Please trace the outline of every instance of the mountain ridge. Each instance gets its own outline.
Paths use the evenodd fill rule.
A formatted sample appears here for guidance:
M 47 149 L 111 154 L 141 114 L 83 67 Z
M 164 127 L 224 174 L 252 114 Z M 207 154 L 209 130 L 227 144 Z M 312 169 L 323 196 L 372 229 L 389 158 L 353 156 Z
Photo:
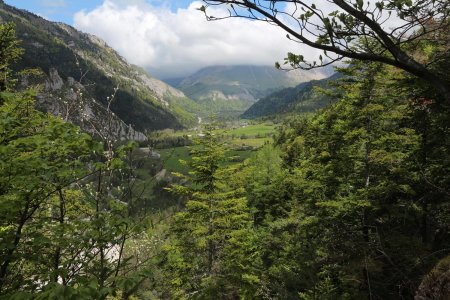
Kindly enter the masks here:
M 302 83 L 294 87 L 284 89 L 273 93 L 261 99 L 255 103 L 241 115 L 242 118 L 253 119 L 263 117 L 270 117 L 276 115 L 281 115 L 293 113 L 308 113 L 323 108 L 335 100 L 328 95 L 324 94 L 317 90 L 317 88 L 330 89 L 329 83 L 342 77 L 343 75 L 339 73 L 336 73 L 329 77 L 319 80 L 314 80 Z
M 33 79 L 35 83 L 39 83 L 45 87 L 38 98 L 41 102 L 40 109 L 47 111 L 58 111 L 62 105 L 60 99 L 55 94 L 61 95 L 69 91 L 48 89 L 48 84 L 51 80 L 50 76 L 54 69 L 63 82 L 60 88 L 73 88 L 74 81 L 84 86 L 83 92 L 86 101 L 94 99 L 104 107 L 109 105 L 116 118 L 140 132 L 169 128 L 178 129 L 196 124 L 195 110 L 198 108 L 196 103 L 189 99 L 180 91 L 152 77 L 141 68 L 130 64 L 105 42 L 98 37 L 79 31 L 73 27 L 64 23 L 47 21 L 41 17 L 27 11 L 15 8 L 0 1 L 0 22 L 13 22 L 16 27 L 16 33 L 25 51 L 22 59 L 13 67 L 17 70 L 28 68 L 36 68 L 42 71 L 43 75 Z M 68 120 L 80 125 L 81 121 L 76 115 Z M 108 98 L 114 93 L 113 103 L 108 103 Z M 100 114 L 97 119 L 104 117 Z
M 188 97 L 200 104 L 211 108 L 212 112 L 220 112 L 224 110 L 233 110 L 243 112 L 259 99 L 281 89 L 289 87 L 293 87 L 302 82 L 328 77 L 329 73 L 331 69 L 327 69 L 307 71 L 298 70 L 288 71 L 282 71 L 270 66 L 244 65 L 218 65 L 202 68 L 193 74 L 182 79 L 181 78 L 167 79 L 164 81 L 176 84 L 177 88 L 184 92 Z

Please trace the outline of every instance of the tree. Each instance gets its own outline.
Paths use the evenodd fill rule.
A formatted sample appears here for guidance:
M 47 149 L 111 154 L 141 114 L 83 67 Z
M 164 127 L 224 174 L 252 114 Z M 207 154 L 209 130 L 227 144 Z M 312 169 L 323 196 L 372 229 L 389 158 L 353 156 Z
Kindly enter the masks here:
M 118 142 L 111 140 L 112 133 L 98 136 L 104 141 L 97 141 L 74 125 L 59 118 L 35 109 L 36 92 L 30 89 L 20 92 L 15 92 L 12 79 L 15 74 L 9 68 L 21 52 L 15 39 L 13 26 L 0 25 L 0 53 L 3 57 L 1 73 L 5 84 L 0 93 L 0 297 L 25 299 L 37 297 L 44 299 L 101 299 L 120 291 L 124 297 L 133 293 L 134 288 L 142 281 L 142 262 L 130 264 L 131 254 L 125 251 L 126 243 L 144 229 L 145 216 L 132 214 L 144 191 L 135 194 L 135 165 L 131 155 L 135 142 L 120 146 Z M 111 124 L 113 113 L 109 110 L 107 124 Z M 110 125 L 100 133 L 113 130 Z
M 282 218 L 287 216 L 289 194 L 286 188 L 287 185 L 285 181 L 286 171 L 282 169 L 279 149 L 270 144 L 266 144 L 261 148 L 249 159 L 245 163 L 245 167 L 242 172 L 245 176 L 241 183 L 246 190 L 246 194 L 249 205 L 253 211 L 254 223 L 257 226 L 263 225 L 272 221 L 278 218 Z
M 448 129 L 448 112 L 425 97 L 416 102 L 406 100 L 412 86 L 403 84 L 398 73 L 391 67 L 376 63 L 353 62 L 338 87 L 345 92 L 339 101 L 310 118 L 306 118 L 282 131 L 277 140 L 284 154 L 285 164 L 290 171 L 284 183 L 292 187 L 292 207 L 288 217 L 271 223 L 268 237 L 264 239 L 267 244 L 269 263 L 266 267 L 272 283 L 272 292 L 284 299 L 297 292 L 307 299 L 328 298 L 352 298 L 389 299 L 399 297 L 412 298 L 422 278 L 440 257 L 448 253 L 448 202 L 448 139 L 443 131 Z
M 366 61 L 379 62 L 400 68 L 428 82 L 443 96 L 446 101 L 450 101 L 450 89 L 448 83 L 440 78 L 440 74 L 432 71 L 432 64 L 440 62 L 440 56 L 434 61 L 424 64 L 407 51 L 409 47 L 413 47 L 419 40 L 430 40 L 440 44 L 445 44 L 445 52 L 450 42 L 448 38 L 450 6 L 449 2 L 445 0 L 396 0 L 365 1 L 361 0 L 327 0 L 320 3 L 298 0 L 276 0 L 272 1 L 250 0 L 203 0 L 207 4 L 199 9 L 204 12 L 208 20 L 215 20 L 234 17 L 239 17 L 266 22 L 272 25 L 278 26 L 287 32 L 287 38 L 302 45 L 306 45 L 323 51 L 323 55 L 319 56 L 318 61 L 308 62 L 303 55 L 288 53 L 285 63 L 294 68 L 310 69 L 331 64 L 344 58 L 348 58 Z M 216 17 L 208 14 L 207 6 L 225 6 L 228 10 L 228 15 Z M 282 67 L 277 62 L 276 67 Z M 444 39 L 440 33 L 444 32 Z
M 37 244 L 44 245 L 48 238 L 38 228 L 45 226 L 43 222 L 36 222 L 36 217 L 52 198 L 64 189 L 90 174 L 83 166 L 85 160 L 100 148 L 88 135 L 81 133 L 77 127 L 37 111 L 34 108 L 33 94 L 29 92 L 24 93 L 1 93 L 0 96 L 3 101 L 0 111 L 2 119 L 0 126 L 0 156 L 1 160 L 0 169 L 0 201 L 1 205 L 0 234 L 1 239 L 0 250 L 2 259 L 0 263 L 0 292 L 9 283 L 13 283 L 11 289 L 25 283 L 30 278 L 22 277 L 28 270 L 19 264 L 28 265 L 37 258 L 34 251 Z M 15 268 L 22 268 L 21 273 Z M 14 273 L 16 277 L 11 277 Z
M 19 43 L 15 35 L 15 26 L 11 23 L 0 24 L 0 91 L 4 91 L 9 90 L 15 81 L 13 80 L 12 76 L 12 71 L 10 65 L 18 60 L 23 52 L 23 50 L 18 47 Z
M 255 295 L 259 283 L 259 279 L 255 272 L 254 266 L 258 264 L 256 236 L 251 227 L 251 215 L 246 201 L 244 189 L 232 179 L 236 171 L 231 167 L 222 166 L 226 160 L 226 151 L 209 128 L 202 139 L 191 149 L 192 161 L 189 165 L 191 169 L 189 176 L 182 176 L 189 182 L 187 186 L 176 185 L 172 187 L 172 191 L 187 198 L 185 210 L 175 215 L 171 228 L 171 242 L 166 246 L 167 256 L 165 266 L 167 270 L 172 297 L 178 298 L 189 297 L 204 299 L 235 299 L 240 296 L 245 298 Z

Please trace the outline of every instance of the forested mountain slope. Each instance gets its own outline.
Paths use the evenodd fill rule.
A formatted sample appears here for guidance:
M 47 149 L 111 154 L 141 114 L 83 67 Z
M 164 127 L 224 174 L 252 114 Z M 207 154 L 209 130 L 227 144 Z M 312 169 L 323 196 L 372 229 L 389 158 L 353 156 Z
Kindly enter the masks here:
M 183 79 L 167 81 L 177 83 L 176 87 L 180 89 L 188 96 L 208 108 L 213 112 L 218 112 L 231 110 L 238 111 L 244 111 L 259 99 L 275 91 L 289 87 L 293 87 L 300 83 L 324 78 L 330 75 L 334 71 L 330 68 L 305 72 L 300 70 L 289 71 L 289 72 L 278 70 L 275 67 L 265 66 L 241 65 L 239 66 L 214 66 L 203 68 L 194 74 Z
M 247 299 L 394 299 L 442 299 L 448 292 L 448 270 L 450 209 L 449 186 L 449 108 L 439 105 L 439 95 L 433 94 L 422 81 L 378 63 L 353 63 L 344 73 L 351 78 L 340 79 L 335 86 L 338 101 L 312 114 L 293 114 L 280 129 L 273 144 L 267 144 L 239 166 L 223 165 L 225 147 L 210 131 L 192 153 L 191 173 L 186 178 L 197 185 L 175 186 L 173 191 L 189 196 L 184 210 L 175 216 L 171 225 L 172 231 L 161 259 L 164 276 L 157 285 L 161 294 L 174 299 L 197 293 L 206 299 Z
M 333 102 L 333 99 L 329 96 L 317 90 L 315 87 L 324 89 L 331 88 L 328 83 L 339 78 L 343 75 L 337 73 L 328 78 L 319 80 L 314 80 L 297 85 L 296 87 L 288 88 L 275 92 L 261 99 L 255 103 L 247 110 L 242 115 L 243 118 L 251 119 L 255 118 L 280 115 L 286 114 L 311 112 L 324 107 Z
M 25 68 L 37 68 L 43 71 L 43 76 L 31 79 L 33 83 L 45 83 L 45 88 L 41 91 L 39 105 L 41 109 L 60 114 L 66 109 L 64 103 L 60 101 L 61 95 L 70 94 L 73 100 L 71 104 L 78 106 L 86 106 L 87 113 L 93 115 L 93 121 L 104 119 L 104 109 L 108 104 L 108 99 L 114 98 L 110 105 L 111 110 L 115 113 L 117 126 L 125 130 L 127 124 L 140 131 L 168 128 L 181 128 L 195 123 L 196 119 L 192 113 L 197 109 L 196 104 L 186 97 L 183 93 L 148 75 L 144 70 L 128 63 L 102 40 L 92 35 L 83 33 L 66 24 L 50 22 L 33 14 L 7 5 L 1 1 L 0 6 L 0 22 L 15 22 L 18 39 L 22 41 L 21 45 L 25 50 L 23 58 L 15 67 L 18 71 Z M 71 120 L 81 125 L 79 116 L 70 115 Z M 30 83 L 26 81 L 25 85 Z

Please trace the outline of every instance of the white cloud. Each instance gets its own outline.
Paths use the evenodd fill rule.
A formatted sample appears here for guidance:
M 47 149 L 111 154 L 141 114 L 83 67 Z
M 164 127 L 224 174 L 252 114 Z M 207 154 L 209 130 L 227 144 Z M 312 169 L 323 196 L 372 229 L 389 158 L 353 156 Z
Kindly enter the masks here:
M 128 60 L 133 63 L 152 70 L 154 74 L 160 77 L 172 77 L 189 74 L 202 67 L 213 65 L 248 64 L 273 65 L 275 61 L 282 61 L 288 51 L 295 52 L 300 52 L 306 56 L 316 54 L 316 50 L 305 48 L 301 48 L 287 39 L 285 33 L 279 28 L 263 23 L 238 18 L 211 22 L 206 21 L 204 15 L 196 9 L 203 5 L 199 2 L 194 2 L 186 9 L 179 9 L 173 12 L 167 7 L 154 7 L 141 0 L 128 1 L 118 0 L 105 0 L 102 5 L 89 12 L 83 11 L 76 13 L 74 17 L 74 25 L 80 30 L 94 34 L 102 38 Z M 225 11 L 215 8 L 208 11 L 215 16 L 223 15 Z
M 390 32 L 392 29 L 400 27 L 406 24 L 408 22 L 401 19 L 395 11 L 384 10 L 380 16 L 380 20 L 384 23 L 380 25 L 386 32 Z M 288 2 L 285 7 L 285 12 L 297 18 L 303 13 L 302 9 L 302 5 L 292 2 Z M 322 4 L 319 8 L 324 15 L 326 16 L 335 11 L 344 12 L 341 8 L 335 4 L 329 1 Z M 369 11 L 375 10 L 377 1 L 366 1 L 368 2 L 364 5 L 368 5 Z M 286 23 L 291 24 L 293 29 L 296 30 L 298 29 L 296 22 L 292 22 L 292 18 L 288 17 L 286 19 Z M 316 24 L 323 25 L 322 21 L 317 18 L 317 16 L 313 16 L 310 20 L 311 23 Z M 317 33 L 317 31 L 313 26 L 309 26 L 309 30 L 312 32 Z M 311 38 L 311 35 L 306 34 L 306 36 Z M 411 33 L 415 30 L 413 28 L 410 33 Z

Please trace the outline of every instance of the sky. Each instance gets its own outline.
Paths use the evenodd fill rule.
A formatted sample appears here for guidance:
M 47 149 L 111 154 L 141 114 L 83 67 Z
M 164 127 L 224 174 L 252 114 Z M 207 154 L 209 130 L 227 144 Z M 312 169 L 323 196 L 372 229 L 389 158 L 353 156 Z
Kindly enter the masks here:
M 121 55 L 130 62 L 146 69 L 153 75 L 159 78 L 168 78 L 183 77 L 193 73 L 201 68 L 213 65 L 235 65 L 248 64 L 273 66 L 276 61 L 282 61 L 289 51 L 317 57 L 317 51 L 309 48 L 301 49 L 286 38 L 286 34 L 279 28 L 260 22 L 256 22 L 244 19 L 231 19 L 208 22 L 198 8 L 203 4 L 197 0 L 4 0 L 8 4 L 30 11 L 49 20 L 67 23 L 82 31 L 96 35 L 104 40 Z M 220 8 L 214 8 L 208 11 L 215 16 L 223 15 L 227 12 Z

